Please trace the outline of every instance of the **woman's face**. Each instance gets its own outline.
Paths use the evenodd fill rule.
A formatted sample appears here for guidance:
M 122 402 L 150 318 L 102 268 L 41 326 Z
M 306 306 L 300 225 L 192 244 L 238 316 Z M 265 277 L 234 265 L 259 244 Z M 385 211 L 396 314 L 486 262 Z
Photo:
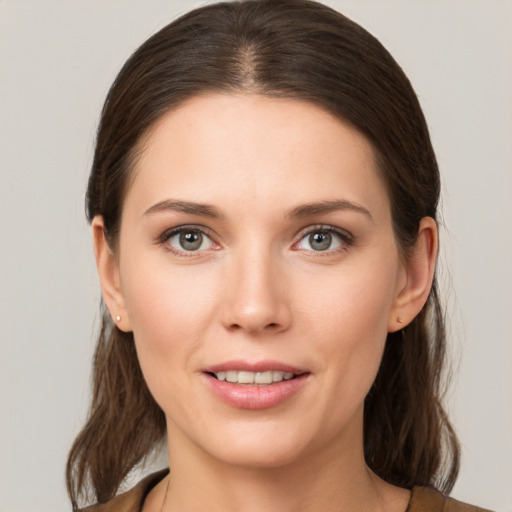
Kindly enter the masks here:
M 375 163 L 371 145 L 358 132 L 312 104 L 288 99 L 273 99 L 258 95 L 209 95 L 194 98 L 163 117 L 149 135 L 124 203 L 115 273 L 119 288 L 118 307 L 123 309 L 120 329 L 133 330 L 139 359 L 148 387 L 167 417 L 171 450 L 193 450 L 228 463 L 254 467 L 283 465 L 315 454 L 362 451 L 362 416 L 364 399 L 376 376 L 388 331 L 396 329 L 397 302 L 407 278 L 393 234 L 389 200 Z

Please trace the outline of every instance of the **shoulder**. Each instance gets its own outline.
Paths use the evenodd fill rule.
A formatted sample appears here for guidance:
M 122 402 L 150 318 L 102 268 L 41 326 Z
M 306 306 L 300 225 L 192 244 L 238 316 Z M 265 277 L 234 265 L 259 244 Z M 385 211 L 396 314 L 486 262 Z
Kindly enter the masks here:
M 149 475 L 142 480 L 134 487 L 130 490 L 115 497 L 105 503 L 93 505 L 80 510 L 79 512 L 140 512 L 145 499 L 153 487 L 155 487 L 168 473 L 167 469 Z
M 411 500 L 406 512 L 491 512 L 491 511 L 467 504 L 445 496 L 436 490 L 431 488 L 415 486 L 412 490 Z

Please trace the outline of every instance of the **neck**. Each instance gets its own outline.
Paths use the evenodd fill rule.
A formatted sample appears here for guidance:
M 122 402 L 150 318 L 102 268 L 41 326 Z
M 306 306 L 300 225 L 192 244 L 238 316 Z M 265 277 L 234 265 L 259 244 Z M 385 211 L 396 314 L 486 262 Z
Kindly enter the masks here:
M 354 511 L 404 511 L 408 501 L 408 492 L 391 486 L 378 478 L 369 470 L 364 461 L 362 438 L 356 444 L 352 436 L 347 437 L 351 443 L 339 439 L 290 463 L 273 467 L 251 467 L 229 464 L 211 457 L 173 429 L 168 436 L 174 441 L 169 446 L 169 456 L 171 471 L 169 489 L 161 512 L 190 512 L 200 510 L 231 512 L 311 512 L 321 510 L 325 512 Z

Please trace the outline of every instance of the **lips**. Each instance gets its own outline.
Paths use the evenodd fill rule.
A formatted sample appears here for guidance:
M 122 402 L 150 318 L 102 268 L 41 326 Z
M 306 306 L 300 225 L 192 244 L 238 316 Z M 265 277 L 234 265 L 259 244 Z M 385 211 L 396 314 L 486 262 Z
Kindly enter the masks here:
M 226 371 L 220 371 L 213 374 L 219 380 L 237 384 L 245 384 L 243 385 L 251 384 L 268 385 L 285 380 L 289 380 L 294 378 L 295 374 L 291 372 L 287 372 L 276 370 L 271 370 L 260 372 L 230 370 Z
M 302 389 L 309 379 L 310 373 L 302 369 L 274 361 L 268 361 L 256 363 L 250 363 L 242 361 L 232 361 L 203 369 L 203 376 L 208 386 L 215 396 L 231 406 L 243 409 L 264 409 L 277 406 L 289 400 Z

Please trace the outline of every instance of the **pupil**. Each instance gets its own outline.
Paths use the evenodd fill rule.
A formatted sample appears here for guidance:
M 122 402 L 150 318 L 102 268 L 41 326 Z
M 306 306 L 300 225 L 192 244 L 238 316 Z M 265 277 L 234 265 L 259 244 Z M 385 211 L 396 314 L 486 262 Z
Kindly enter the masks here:
M 328 232 L 324 231 L 320 231 L 310 235 L 310 244 L 312 248 L 319 251 L 326 250 L 330 247 L 332 239 L 332 235 Z
M 202 233 L 195 231 L 193 232 L 185 232 L 180 235 L 180 244 L 184 249 L 189 250 L 195 250 L 199 249 L 202 243 Z

